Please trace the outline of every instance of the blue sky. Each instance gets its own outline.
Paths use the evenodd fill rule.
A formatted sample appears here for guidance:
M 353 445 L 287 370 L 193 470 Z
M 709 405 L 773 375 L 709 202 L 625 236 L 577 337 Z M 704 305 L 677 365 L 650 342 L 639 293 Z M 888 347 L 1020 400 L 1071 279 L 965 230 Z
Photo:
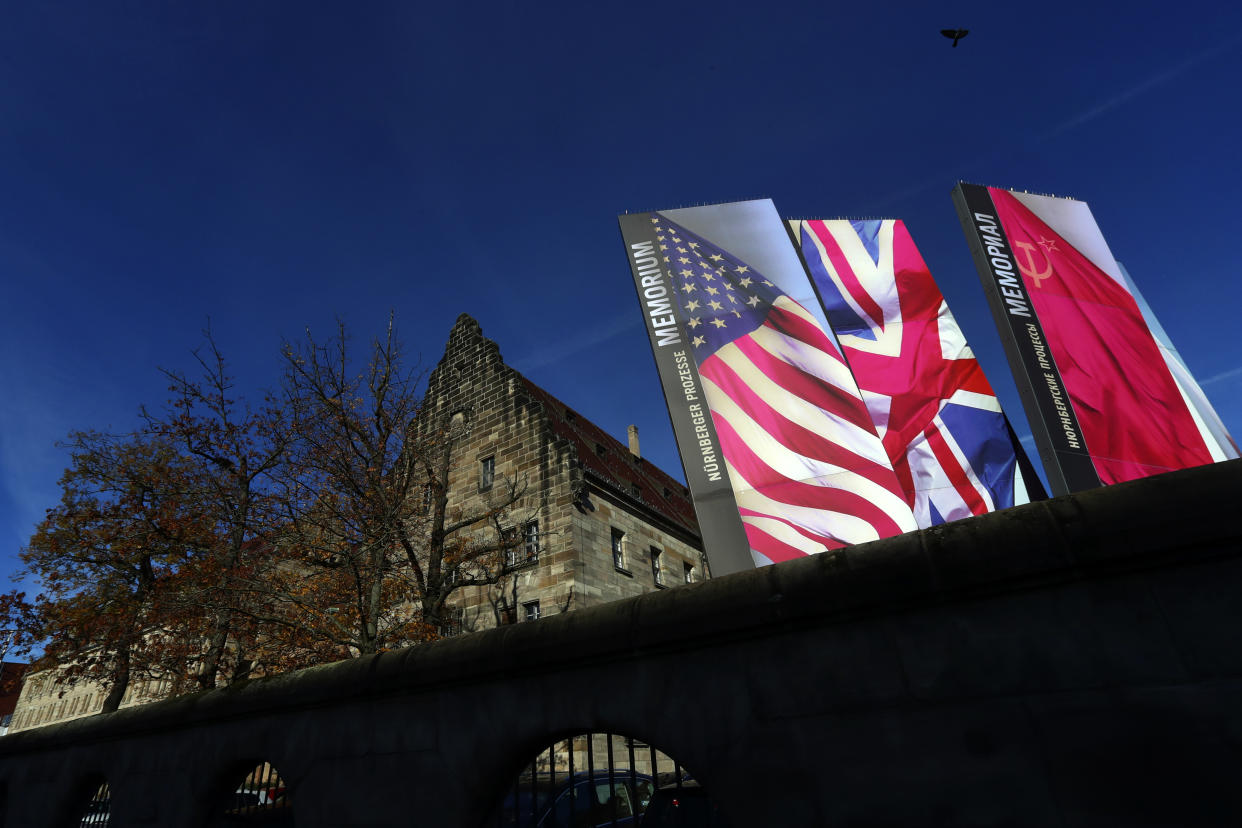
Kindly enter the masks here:
M 140 403 L 157 404 L 167 395 L 156 367 L 187 368 L 208 319 L 244 390 L 257 393 L 277 379 L 279 342 L 307 327 L 326 335 L 339 315 L 361 340 L 379 331 L 391 309 L 410 352 L 432 367 L 459 312 L 472 313 L 511 364 L 622 439 L 629 423 L 639 424 L 645 455 L 681 474 L 616 223 L 617 213 L 770 196 L 788 217 L 903 217 L 1019 430 L 1027 428 L 948 193 L 958 179 L 1088 200 L 1113 252 L 1127 267 L 1235 436 L 1242 435 L 1242 345 L 1233 326 L 1242 300 L 1235 247 L 1242 228 L 1237 147 L 1242 145 L 1242 6 L 1190 0 L 1175 5 L 1103 4 L 894 3 L 876 6 L 815 3 L 611 4 L 156 4 L 36 3 L 8 8 L 0 39 L 0 569 L 9 570 L 44 509 L 54 503 L 65 454 L 55 443 L 75 428 L 128 429 Z M 972 31 L 954 50 L 937 30 L 959 25 Z

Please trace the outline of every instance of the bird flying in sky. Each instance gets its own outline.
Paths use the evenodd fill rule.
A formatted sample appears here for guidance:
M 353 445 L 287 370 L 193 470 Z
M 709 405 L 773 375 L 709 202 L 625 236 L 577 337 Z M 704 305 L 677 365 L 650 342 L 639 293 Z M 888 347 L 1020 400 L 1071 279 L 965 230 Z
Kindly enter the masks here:
M 956 48 L 958 41 L 969 33 L 969 30 L 960 28 L 956 29 L 944 29 L 940 31 L 942 35 L 953 40 L 953 48 Z

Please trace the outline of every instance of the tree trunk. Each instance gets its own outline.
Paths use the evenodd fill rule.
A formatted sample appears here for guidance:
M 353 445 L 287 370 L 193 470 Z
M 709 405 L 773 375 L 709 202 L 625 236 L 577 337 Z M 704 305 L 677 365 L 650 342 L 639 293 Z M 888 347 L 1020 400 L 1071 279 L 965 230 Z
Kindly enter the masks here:
M 126 693 L 130 679 L 130 659 L 128 647 L 120 654 L 118 668 L 114 681 L 102 706 L 101 713 L 108 713 L 116 711 L 122 702 Z
M 253 660 L 246 658 L 239 658 L 233 671 L 230 683 L 248 679 L 253 668 Z
M 438 594 L 424 597 L 422 603 L 423 620 L 439 637 L 441 633 L 443 621 L 444 598 Z
M 214 689 L 227 643 L 227 625 L 222 622 L 217 622 L 210 638 L 208 648 L 202 663 L 197 680 L 201 689 Z

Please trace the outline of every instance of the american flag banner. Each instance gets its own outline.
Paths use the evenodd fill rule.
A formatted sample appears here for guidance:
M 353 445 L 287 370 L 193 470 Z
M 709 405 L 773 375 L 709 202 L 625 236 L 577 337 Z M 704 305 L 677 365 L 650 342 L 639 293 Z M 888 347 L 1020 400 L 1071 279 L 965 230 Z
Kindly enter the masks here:
M 819 318 L 746 261 L 717 244 L 659 212 L 649 219 L 665 257 L 677 311 L 707 404 L 755 565 L 777 562 L 914 530 L 917 525 L 851 373 Z M 781 243 L 789 247 L 780 223 L 773 214 L 775 231 L 781 234 Z M 807 281 L 794 256 L 799 278 Z
M 1020 452 L 997 399 L 906 228 L 901 220 L 811 220 L 790 222 L 828 315 L 905 495 L 921 528 L 1026 502 L 1030 499 L 1017 461 Z

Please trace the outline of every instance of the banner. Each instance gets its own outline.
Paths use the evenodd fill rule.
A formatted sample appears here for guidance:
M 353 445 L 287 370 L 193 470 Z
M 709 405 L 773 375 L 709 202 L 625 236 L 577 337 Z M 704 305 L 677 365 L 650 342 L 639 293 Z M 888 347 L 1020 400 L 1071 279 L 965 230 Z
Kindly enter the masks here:
M 1008 355 L 1054 495 L 1212 462 L 1212 458 L 1179 389 L 1085 202 L 1009 191 L 961 183 L 954 191 L 954 199 Z
M 918 528 L 858 389 L 830 332 L 801 262 L 770 199 L 621 216 L 621 229 L 687 478 L 714 573 L 723 574 L 902 533 Z
M 789 222 L 834 331 L 857 381 L 890 460 L 921 528 L 1029 502 L 1028 480 L 1036 498 L 1043 498 L 1042 486 L 1018 444 L 997 399 L 902 220 L 805 220 Z
M 1127 288 L 1134 297 L 1176 383 L 1188 405 L 1191 413 L 1214 462 L 1238 458 L 1240 454 L 1238 446 L 1210 402 L 1137 287 L 1123 264 L 1117 261 L 1118 268 Z

